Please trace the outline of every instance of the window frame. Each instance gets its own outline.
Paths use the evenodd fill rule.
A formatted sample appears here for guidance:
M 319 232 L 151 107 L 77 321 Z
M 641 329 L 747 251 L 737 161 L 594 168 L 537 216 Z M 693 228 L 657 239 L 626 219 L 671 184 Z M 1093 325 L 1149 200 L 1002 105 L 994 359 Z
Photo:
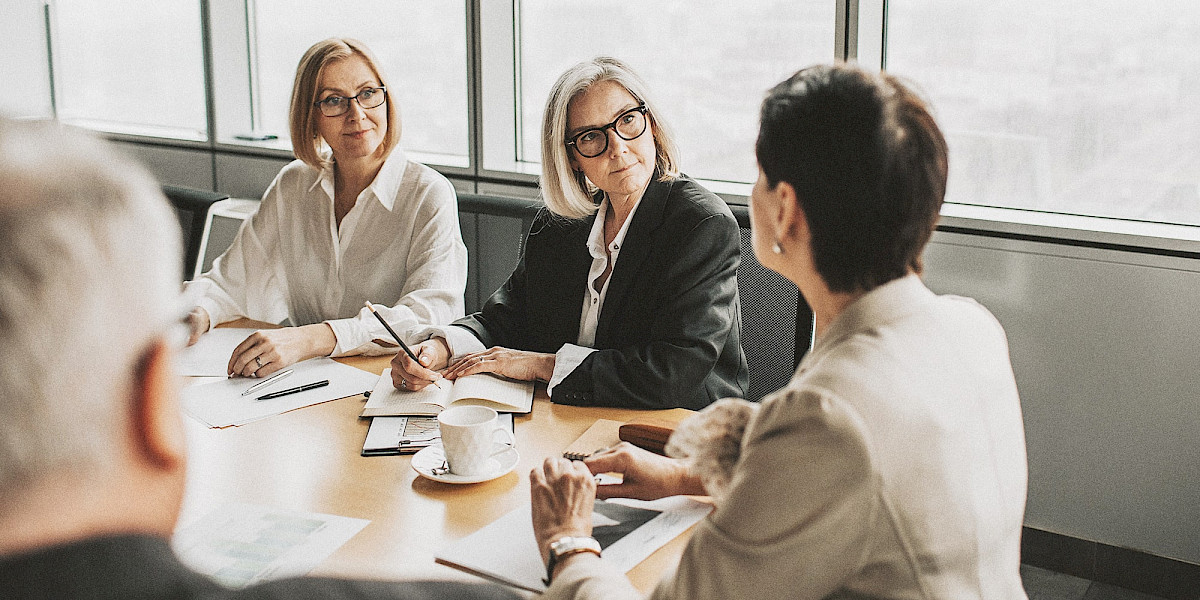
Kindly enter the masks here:
M 467 165 L 455 164 L 441 156 L 405 149 L 414 160 L 424 162 L 454 180 L 460 189 L 537 199 L 539 165 L 519 160 L 520 103 L 519 0 L 463 0 L 466 29 L 468 148 Z M 252 0 L 196 0 L 200 3 L 207 114 L 207 140 L 173 138 L 135 128 L 93 127 L 113 140 L 149 146 L 204 149 L 212 153 L 214 164 L 219 155 L 291 159 L 290 145 L 280 141 L 250 141 L 233 139 L 234 132 L 251 132 L 260 112 L 255 104 L 253 56 L 254 39 Z M 1200 257 L 1200 226 L 1140 221 L 1095 216 L 1040 212 L 1031 210 L 946 203 L 942 211 L 941 227 L 947 230 L 982 232 L 993 235 L 1137 250 L 1168 255 Z M 886 66 L 887 0 L 833 0 L 836 4 L 835 42 L 830 59 Z M 699 179 L 731 204 L 746 204 L 751 184 L 707 180 Z M 53 71 L 54 55 L 47 51 L 45 70 L 55 119 L 54 98 L 58 90 Z M 54 35 L 52 17 L 29 25 L 40 28 L 49 36 Z M 45 0 L 46 14 L 52 16 L 53 3 Z

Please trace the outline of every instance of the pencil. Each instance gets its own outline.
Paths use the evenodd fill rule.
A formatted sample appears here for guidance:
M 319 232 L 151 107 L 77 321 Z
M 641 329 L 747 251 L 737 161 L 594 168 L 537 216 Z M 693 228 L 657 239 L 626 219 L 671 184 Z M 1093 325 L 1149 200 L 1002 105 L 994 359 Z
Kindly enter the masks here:
M 382 316 L 372 305 L 369 301 L 363 303 L 379 321 L 402 349 L 411 359 L 419 365 L 421 364 L 418 358 L 409 347 L 391 327 Z M 438 377 L 433 384 L 440 388 L 441 386 L 437 385 L 437 381 L 441 379 L 440 373 Z

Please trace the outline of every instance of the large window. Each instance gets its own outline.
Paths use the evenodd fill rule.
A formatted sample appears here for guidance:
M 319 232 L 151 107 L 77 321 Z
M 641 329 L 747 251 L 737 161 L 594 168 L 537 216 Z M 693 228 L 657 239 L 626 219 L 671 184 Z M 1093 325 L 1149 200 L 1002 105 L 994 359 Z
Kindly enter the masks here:
M 399 102 L 403 126 L 402 146 L 409 150 L 438 155 L 438 162 L 467 166 L 468 145 L 466 33 L 466 12 L 462 2 L 440 2 L 358 0 L 332 3 L 318 0 L 253 0 L 257 62 L 257 88 L 261 96 L 258 106 L 261 118 L 260 130 L 285 138 L 288 133 L 288 109 L 296 67 L 304 51 L 315 42 L 330 37 L 350 37 L 364 42 L 374 52 L 391 82 L 389 96 Z
M 54 0 L 51 35 L 57 108 L 57 116 L 61 119 L 106 130 L 203 141 L 208 136 L 199 2 L 164 2 L 156 0 L 108 0 L 101 2 L 82 0 Z
M 887 4 L 886 69 L 913 80 L 928 93 L 951 146 L 951 177 L 947 200 L 952 202 L 1151 221 L 1200 224 L 1200 3 L 1190 0 L 1166 0 L 1149 5 L 1118 0 L 1008 0 L 892 0 Z
M 799 68 L 815 62 L 829 62 L 834 56 L 835 2 L 828 0 L 748 0 L 734 3 L 727 0 L 678 0 L 652 3 L 599 0 L 564 2 L 553 0 L 522 0 L 519 4 L 519 74 L 520 160 L 532 162 L 540 161 L 541 119 L 549 90 L 562 71 L 580 61 L 599 55 L 610 55 L 628 62 L 647 82 L 659 108 L 676 131 L 685 173 L 712 180 L 751 182 L 756 175 L 753 148 L 760 104 L 765 90 Z
M 210 145 L 215 151 L 286 156 L 288 104 L 296 65 L 307 46 L 330 36 L 357 37 L 373 49 L 391 80 L 390 94 L 401 108 L 404 149 L 448 173 L 527 193 L 539 170 L 542 112 L 552 82 L 570 65 L 597 55 L 613 55 L 631 64 L 646 80 L 660 110 L 676 131 L 685 172 L 728 194 L 745 193 L 754 177 L 753 146 L 761 97 L 769 87 L 803 66 L 846 58 L 908 78 L 929 97 L 951 145 L 950 203 L 1023 210 L 1012 221 L 1069 222 L 1061 214 L 1120 219 L 1120 226 L 1151 227 L 1134 221 L 1200 225 L 1200 22 L 1200 1 L 1164 0 L 1151 6 L 1119 0 L 744 0 L 572 0 L 419 0 L 320 2 L 313 0 L 8 0 L 0 26 L 0 77 L 12 89 L 0 99 L 0 112 L 20 116 L 53 117 L 111 132 Z M 1064 226 L 1106 229 L 1107 223 L 1093 219 Z M 959 206 L 950 211 L 986 212 Z

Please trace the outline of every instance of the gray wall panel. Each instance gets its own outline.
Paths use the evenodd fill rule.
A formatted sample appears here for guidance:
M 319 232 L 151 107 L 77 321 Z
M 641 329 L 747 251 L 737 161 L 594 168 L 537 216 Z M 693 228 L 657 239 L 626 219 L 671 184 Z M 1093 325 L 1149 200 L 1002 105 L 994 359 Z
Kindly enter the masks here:
M 208 151 L 148 146 L 121 142 L 112 142 L 122 150 L 144 164 L 160 183 L 188 187 L 205 190 L 213 190 L 212 156 Z
M 1200 334 L 1200 276 L 1192 263 L 1183 259 L 1132 256 L 1128 253 L 976 238 L 939 232 L 926 253 L 926 280 L 934 291 L 972 296 L 990 309 L 1005 327 L 1024 412 L 1030 475 L 1026 522 L 1031 527 L 1200 563 L 1200 414 L 1200 378 L 1196 342 Z
M 290 159 L 279 159 L 227 154 L 216 154 L 216 174 L 217 190 L 235 198 L 260 199 L 267 188 L 281 169 L 291 161 Z

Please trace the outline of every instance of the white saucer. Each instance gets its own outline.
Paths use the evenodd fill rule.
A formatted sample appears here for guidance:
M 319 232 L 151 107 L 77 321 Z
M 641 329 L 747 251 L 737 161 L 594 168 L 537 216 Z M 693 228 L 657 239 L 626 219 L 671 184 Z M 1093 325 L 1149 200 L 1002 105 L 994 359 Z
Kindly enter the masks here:
M 466 484 L 483 482 L 497 478 L 511 472 L 519 461 L 519 455 L 515 448 L 504 444 L 495 444 L 494 450 L 501 451 L 489 461 L 494 465 L 493 469 L 484 474 L 468 476 L 458 475 L 448 472 L 435 474 L 433 469 L 439 469 L 445 465 L 445 458 L 442 445 L 438 443 L 424 448 L 412 456 L 411 463 L 412 468 L 420 475 L 438 482 L 453 484 Z

